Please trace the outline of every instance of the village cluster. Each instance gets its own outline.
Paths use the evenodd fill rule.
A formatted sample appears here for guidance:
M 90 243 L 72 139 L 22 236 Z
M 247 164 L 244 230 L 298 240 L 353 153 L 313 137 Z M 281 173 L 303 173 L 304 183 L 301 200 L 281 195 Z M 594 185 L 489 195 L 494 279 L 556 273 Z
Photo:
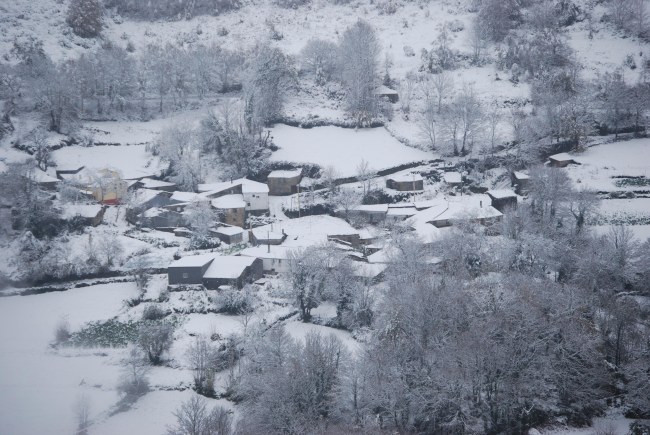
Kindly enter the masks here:
M 36 169 L 32 177 L 43 189 L 56 190 L 61 182 L 77 190 L 82 199 L 74 203 L 63 204 L 63 219 L 75 220 L 87 226 L 96 226 L 102 223 L 107 207 L 120 204 L 125 205 L 127 221 L 142 231 L 161 231 L 188 238 L 194 230 L 187 216 L 189 207 L 201 204 L 212 209 L 217 220 L 210 224 L 210 236 L 224 246 L 229 246 L 228 255 L 223 252 L 178 253 L 176 258 L 167 268 L 169 285 L 199 285 L 215 290 L 225 286 L 240 288 L 269 274 L 287 273 L 293 253 L 313 246 L 327 244 L 356 260 L 358 277 L 377 282 L 390 259 L 391 247 L 387 229 L 399 224 L 404 231 L 411 232 L 426 244 L 439 239 L 445 228 L 464 222 L 478 223 L 489 231 L 498 231 L 494 224 L 500 221 L 507 209 L 516 207 L 518 201 L 527 190 L 528 175 L 514 170 L 502 188 L 495 189 L 481 188 L 476 194 L 463 187 L 464 176 L 457 168 L 438 161 L 373 179 L 388 193 L 408 195 L 406 200 L 397 203 L 353 204 L 346 209 L 339 207 L 334 216 L 325 214 L 288 218 L 282 210 L 300 207 L 301 198 L 313 193 L 314 180 L 303 176 L 301 168 L 270 171 L 266 184 L 245 178 L 213 183 L 199 184 L 196 192 L 179 191 L 174 183 L 156 179 L 156 174 L 129 173 L 127 179 L 116 169 L 56 166 L 47 173 Z M 562 167 L 575 162 L 567 153 L 550 156 L 548 165 Z M 438 173 L 438 183 L 426 179 L 426 174 Z

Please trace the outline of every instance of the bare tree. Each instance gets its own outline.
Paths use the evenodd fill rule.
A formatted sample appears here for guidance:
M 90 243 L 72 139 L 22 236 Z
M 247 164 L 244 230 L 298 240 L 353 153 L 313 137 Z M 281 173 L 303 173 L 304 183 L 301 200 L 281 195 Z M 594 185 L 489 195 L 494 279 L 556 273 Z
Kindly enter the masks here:
M 230 435 L 232 432 L 232 417 L 230 412 L 220 406 L 216 405 L 209 411 L 206 399 L 198 395 L 193 395 L 190 399 L 182 403 L 182 405 L 173 413 L 176 418 L 176 427 L 168 429 L 168 435 Z
M 337 46 L 333 42 L 317 39 L 309 39 L 301 52 L 302 66 L 304 70 L 314 75 L 317 84 L 321 85 L 326 83 L 332 79 L 339 70 L 339 64 L 337 56 Z
M 380 48 L 374 29 L 367 22 L 359 20 L 345 31 L 340 42 L 340 59 L 342 71 L 342 80 L 346 90 L 347 110 L 354 117 L 357 126 L 367 125 L 378 113 L 378 107 L 375 89 L 378 84 L 378 60 Z
M 149 391 L 149 382 L 147 375 L 149 368 L 140 350 L 136 346 L 131 346 L 127 351 L 127 356 L 123 362 L 123 368 L 121 377 L 117 389 L 124 397 L 129 402 L 134 401 Z
M 358 181 L 362 183 L 363 193 L 364 198 L 368 192 L 372 189 L 373 180 L 376 176 L 376 171 L 370 167 L 369 161 L 362 159 L 356 167 Z
M 173 334 L 174 328 L 170 323 L 143 322 L 138 329 L 138 344 L 146 354 L 151 364 L 156 365 L 162 363 L 162 354 L 171 347 L 173 340 Z

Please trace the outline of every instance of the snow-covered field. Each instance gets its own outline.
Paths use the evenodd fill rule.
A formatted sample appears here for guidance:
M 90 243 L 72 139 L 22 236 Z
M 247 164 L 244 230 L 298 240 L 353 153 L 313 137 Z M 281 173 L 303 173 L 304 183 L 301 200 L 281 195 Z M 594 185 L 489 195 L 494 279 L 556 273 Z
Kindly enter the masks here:
M 615 185 L 619 178 L 612 178 L 621 176 L 632 177 L 642 177 L 650 178 L 650 139 L 644 138 L 606 144 L 596 145 L 587 149 L 585 152 L 574 155 L 575 160 L 581 165 L 571 165 L 566 171 L 578 187 L 599 191 L 626 190 L 635 190 L 634 185 Z
M 85 394 L 90 402 L 92 419 L 102 419 L 106 417 L 105 412 L 119 399 L 115 387 L 121 368 L 117 361 L 105 354 L 101 349 L 80 351 L 81 356 L 67 357 L 58 355 L 48 346 L 54 339 L 54 329 L 61 318 L 66 317 L 73 331 L 86 322 L 107 319 L 123 310 L 123 300 L 137 295 L 134 283 L 121 283 L 95 286 L 33 296 L 13 296 L 0 298 L 0 342 L 2 346 L 0 354 L 0 434 L 17 434 L 73 433 L 75 429 L 74 406 L 80 397 Z
M 110 168 L 117 169 L 121 174 L 124 179 L 132 179 L 158 175 L 162 168 L 160 161 L 157 157 L 152 157 L 144 145 L 120 146 L 111 146 L 107 145 L 89 147 L 73 146 L 65 147 L 53 152 L 54 159 L 61 167 L 70 168 L 77 168 L 83 166 L 87 168 Z
M 273 153 L 271 159 L 275 161 L 288 161 L 298 163 L 315 163 L 324 168 L 332 165 L 341 177 L 357 175 L 359 164 L 364 160 L 368 162 L 370 168 L 377 170 L 384 169 L 407 163 L 434 159 L 435 155 L 404 145 L 394 138 L 384 128 L 360 129 L 350 129 L 331 126 L 305 129 L 283 125 L 278 125 L 271 129 L 275 144 L 281 149 Z

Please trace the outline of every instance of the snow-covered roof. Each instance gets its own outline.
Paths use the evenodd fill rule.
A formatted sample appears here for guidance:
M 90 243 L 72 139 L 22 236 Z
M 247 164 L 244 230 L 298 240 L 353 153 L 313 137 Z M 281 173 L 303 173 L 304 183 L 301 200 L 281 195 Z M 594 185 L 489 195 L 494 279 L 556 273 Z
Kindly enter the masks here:
M 144 178 L 138 181 L 143 185 L 143 187 L 148 189 L 152 189 L 166 187 L 173 187 L 177 185 L 174 183 L 157 180 L 149 178 Z
M 202 277 L 206 278 L 229 279 L 235 279 L 240 277 L 245 268 L 251 266 L 256 259 L 255 257 L 235 256 L 216 256 Z
M 464 195 L 466 196 L 449 197 L 438 205 L 420 211 L 405 222 L 410 225 L 414 226 L 426 222 L 426 223 L 445 220 L 477 219 L 491 218 L 501 216 L 503 214 L 491 206 L 492 202 L 491 198 L 487 195 Z
M 102 211 L 102 206 L 98 204 L 92 204 L 88 205 L 82 204 L 66 204 L 62 209 L 62 217 L 65 219 L 75 218 L 73 217 L 80 216 L 86 218 L 94 218 Z
M 389 208 L 387 214 L 387 216 L 413 216 L 417 211 L 415 207 L 413 206 L 408 206 L 410 207 Z
M 386 213 L 388 210 L 388 204 L 373 204 L 371 205 L 360 205 L 353 208 L 354 211 L 363 212 L 367 212 Z
M 296 177 L 301 176 L 302 172 L 302 168 L 296 168 L 298 169 L 288 170 L 275 170 L 271 172 L 268 176 L 268 178 L 292 178 Z
M 283 246 L 269 245 L 271 246 L 262 246 L 246 248 L 240 252 L 240 255 L 250 257 L 265 259 L 278 259 L 282 260 L 290 258 L 290 253 L 296 249 L 292 248 Z
M 55 183 L 60 181 L 60 180 L 54 177 L 39 169 L 34 169 L 36 170 L 32 171 L 31 176 L 34 181 L 38 183 Z
M 377 87 L 375 91 L 376 96 L 377 95 L 396 95 L 399 93 L 395 90 L 391 89 L 384 85 L 380 85 L 382 86 Z
M 160 195 L 162 195 L 165 193 L 162 191 L 144 188 L 142 188 L 137 190 L 133 193 L 132 200 L 134 204 L 140 205 Z
M 226 195 L 213 199 L 212 199 L 211 203 L 214 208 L 221 209 L 225 209 L 246 208 L 246 203 L 241 194 L 232 194 L 230 195 Z
M 548 157 L 550 160 L 561 161 L 574 161 L 574 157 L 570 155 L 567 153 L 559 153 Z
M 175 191 L 170 198 L 172 201 L 177 202 L 187 203 L 195 201 L 207 201 L 208 199 L 201 195 L 197 193 L 191 192 Z
M 198 187 L 198 191 L 203 193 L 217 193 L 234 187 L 241 186 L 242 193 L 268 193 L 269 189 L 266 184 L 257 182 L 246 178 L 241 178 L 235 180 L 222 182 L 199 184 Z
M 519 179 L 520 180 L 525 180 L 530 179 L 530 177 L 529 175 L 522 172 L 516 171 L 514 173 L 515 178 Z
M 225 235 L 230 236 L 242 233 L 245 231 L 242 228 L 238 227 L 230 226 L 226 226 L 228 227 L 220 227 L 215 231 L 216 233 Z
M 449 184 L 454 184 L 461 183 L 462 181 L 462 177 L 460 173 L 458 172 L 444 172 L 443 177 L 444 181 Z
M 202 267 L 211 262 L 216 258 L 216 254 L 203 254 L 201 255 L 194 255 L 183 257 L 173 262 L 168 266 L 169 268 L 180 267 Z
M 308 235 L 313 234 L 336 235 L 347 235 L 358 234 L 358 231 L 343 219 L 338 218 L 327 215 L 316 215 L 276 222 L 275 223 L 256 228 L 255 230 L 267 231 L 272 229 L 277 232 L 284 230 L 287 235 Z
M 286 236 L 279 231 L 272 231 L 268 225 L 263 227 L 258 227 L 251 230 L 255 238 L 259 240 L 280 241 Z
M 513 190 L 509 189 L 496 189 L 492 190 L 488 190 L 486 193 L 490 196 L 495 199 L 502 199 L 516 197 L 516 193 Z
M 357 267 L 355 268 L 354 275 L 359 277 L 368 278 L 375 278 L 384 271 L 388 266 L 384 263 L 368 263 L 356 262 Z
M 422 176 L 418 173 L 405 173 L 401 174 L 398 174 L 388 177 L 389 180 L 393 180 L 394 182 L 405 183 L 411 182 L 422 181 L 423 180 Z

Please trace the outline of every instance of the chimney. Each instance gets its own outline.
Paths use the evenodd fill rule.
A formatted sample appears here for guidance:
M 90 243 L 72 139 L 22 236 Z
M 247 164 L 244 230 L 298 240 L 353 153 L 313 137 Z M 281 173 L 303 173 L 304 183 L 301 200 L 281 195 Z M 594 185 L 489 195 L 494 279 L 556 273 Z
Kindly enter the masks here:
M 482 199 L 480 202 L 480 208 L 482 208 Z

